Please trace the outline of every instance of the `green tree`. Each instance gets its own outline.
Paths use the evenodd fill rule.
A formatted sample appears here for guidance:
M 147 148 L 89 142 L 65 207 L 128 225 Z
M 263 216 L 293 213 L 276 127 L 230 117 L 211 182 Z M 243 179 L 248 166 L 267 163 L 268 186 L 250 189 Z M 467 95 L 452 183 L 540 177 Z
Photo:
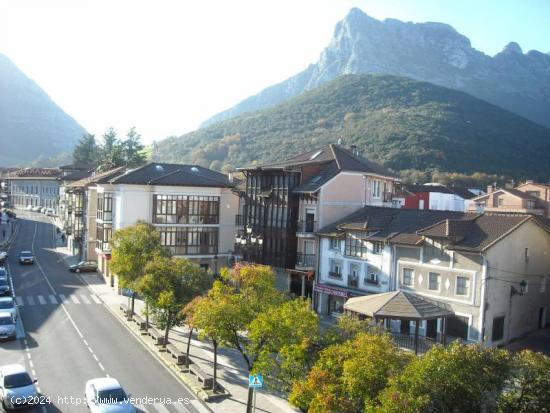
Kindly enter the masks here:
M 379 393 L 385 388 L 390 377 L 398 374 L 408 362 L 411 356 L 398 350 L 388 335 L 361 332 L 357 334 L 354 339 L 330 346 L 321 351 L 319 358 L 304 380 L 296 380 L 289 397 L 290 402 L 304 411 L 312 412 L 332 412 L 353 413 L 362 411 L 369 406 L 376 406 Z
M 513 356 L 511 372 L 500 398 L 498 411 L 504 413 L 545 413 L 550 412 L 550 358 L 541 353 L 536 353 L 529 351 L 523 351 Z
M 99 160 L 101 167 L 105 170 L 116 168 L 125 164 L 124 151 L 123 144 L 118 137 L 115 129 L 111 127 L 102 136 L 103 140 L 99 152 Z
M 196 297 L 206 292 L 211 284 L 209 275 L 197 265 L 186 259 L 160 256 L 155 256 L 153 260 L 147 263 L 144 276 L 137 281 L 137 289 L 143 296 L 151 309 L 151 313 L 159 327 L 164 329 L 164 346 L 168 343 L 170 329 L 183 323 L 182 309 Z
M 139 279 L 145 275 L 147 263 L 157 256 L 166 257 L 170 257 L 170 252 L 161 245 L 160 238 L 157 231 L 154 226 L 143 221 L 139 221 L 134 225 L 117 230 L 114 234 L 110 242 L 112 253 L 112 257 L 110 261 L 110 270 L 118 276 L 121 287 L 135 289 Z M 133 313 L 134 309 L 134 298 L 132 298 L 130 311 Z M 148 321 L 148 311 L 146 311 L 147 323 Z
M 495 411 L 498 397 L 504 385 L 510 369 L 510 354 L 505 350 L 484 347 L 476 345 L 465 345 L 454 343 L 448 347 L 436 346 L 422 357 L 416 358 L 404 369 L 400 375 L 391 380 L 389 385 L 381 394 L 379 398 L 381 405 L 371 411 L 382 412 L 408 413 L 419 412 L 468 412 Z
M 134 167 L 139 166 L 145 163 L 146 159 L 146 155 L 144 151 L 144 147 L 141 143 L 141 136 L 136 130 L 134 126 L 127 132 L 126 139 L 122 143 L 123 149 L 123 153 L 125 164 L 130 167 Z
M 186 357 L 185 366 L 188 367 L 189 361 L 190 348 L 193 330 L 195 329 L 195 323 L 194 318 L 195 312 L 202 300 L 207 298 L 203 296 L 197 296 L 182 309 L 180 315 L 184 318 L 189 330 L 186 349 Z
M 207 336 L 213 341 L 215 349 L 215 366 L 217 354 L 217 346 L 221 344 L 235 349 L 243 356 L 248 372 L 252 372 L 259 355 L 259 346 L 247 333 L 253 320 L 262 312 L 267 311 L 284 302 L 285 298 L 275 287 L 275 278 L 271 268 L 259 265 L 236 265 L 232 270 L 222 269 L 221 280 L 215 281 L 213 286 L 208 293 L 207 298 L 197 306 L 193 318 L 195 325 L 201 336 Z M 251 412 L 253 391 L 249 388 L 247 407 L 247 412 Z
M 79 141 L 75 147 L 73 151 L 73 160 L 75 163 L 90 164 L 97 162 L 98 158 L 98 149 L 97 145 L 95 141 L 95 136 L 89 133 L 84 135 Z

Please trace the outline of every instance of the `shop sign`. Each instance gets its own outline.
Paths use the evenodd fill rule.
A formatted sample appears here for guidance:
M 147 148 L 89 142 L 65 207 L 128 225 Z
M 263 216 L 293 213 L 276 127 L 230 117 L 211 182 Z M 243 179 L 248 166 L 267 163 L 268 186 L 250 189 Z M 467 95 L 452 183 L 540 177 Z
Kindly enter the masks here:
M 350 295 L 350 293 L 346 291 L 331 287 L 324 285 L 316 285 L 315 287 L 315 291 L 335 296 L 343 297 L 344 298 L 348 298 Z

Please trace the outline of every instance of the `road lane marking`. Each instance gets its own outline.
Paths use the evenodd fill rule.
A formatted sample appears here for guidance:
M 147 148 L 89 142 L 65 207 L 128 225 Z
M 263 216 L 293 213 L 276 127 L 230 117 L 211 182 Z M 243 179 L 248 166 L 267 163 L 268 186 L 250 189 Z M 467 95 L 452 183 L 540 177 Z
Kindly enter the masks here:
M 55 296 L 56 295 L 51 294 L 49 295 L 49 299 L 52 305 L 53 304 L 57 304 L 57 300 Z
M 210 413 L 210 410 L 209 410 L 205 407 L 197 400 L 190 400 L 190 402 L 196 410 L 197 410 L 201 413 Z M 181 412 L 185 412 L 189 413 L 190 411 L 186 404 L 182 403 L 176 403 L 175 405 L 177 410 Z
M 92 354 L 92 355 L 96 362 L 97 361 L 98 362 L 99 361 L 96 355 L 94 354 Z
M 34 368 L 34 366 L 32 360 L 30 360 L 29 363 L 30 367 L 33 368 Z
M 31 296 L 27 296 L 26 298 L 29 305 L 33 306 L 35 305 L 34 298 Z
M 59 297 L 63 305 L 64 304 L 68 302 L 68 301 L 67 297 L 63 294 L 58 294 Z
M 84 339 L 83 340 L 84 344 L 89 347 L 89 346 L 88 342 Z
M 105 371 L 105 369 L 101 363 L 98 363 L 99 366 L 102 371 Z
M 101 300 L 94 294 L 93 294 L 89 297 L 91 297 L 93 301 L 97 304 L 101 304 Z
M 91 303 L 88 297 L 84 295 L 80 295 L 80 300 L 82 300 L 84 304 L 91 304 Z
M 46 300 L 45 299 L 42 295 L 38 295 L 37 298 L 40 304 L 43 305 L 47 304 Z
M 80 302 L 77 297 L 76 295 L 70 295 L 70 297 L 74 304 L 80 304 Z
M 24 306 L 24 303 L 22 297 L 18 296 L 16 298 L 17 305 L 20 306 Z
M 156 403 L 153 405 L 156 410 L 161 413 L 170 413 L 168 409 L 162 404 L 158 403 Z

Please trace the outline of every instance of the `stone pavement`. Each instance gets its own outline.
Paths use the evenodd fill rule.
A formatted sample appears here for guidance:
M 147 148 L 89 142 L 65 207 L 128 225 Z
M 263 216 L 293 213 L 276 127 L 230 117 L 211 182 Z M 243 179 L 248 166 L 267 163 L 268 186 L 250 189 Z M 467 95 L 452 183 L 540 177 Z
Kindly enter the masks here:
M 231 395 L 230 397 L 208 403 L 209 407 L 215 412 L 225 413 L 244 412 L 246 408 L 246 403 L 248 392 L 248 374 L 241 356 L 237 351 L 226 348 L 218 348 L 218 380 Z M 122 313 L 119 308 L 121 303 L 128 304 L 128 298 L 120 295 L 106 283 L 100 274 L 92 273 L 81 273 L 79 275 L 110 310 L 114 315 L 124 320 Z M 261 412 L 298 412 L 298 410 L 289 405 L 285 398 L 268 392 L 264 389 L 257 391 L 256 411 Z M 190 353 L 191 359 L 205 372 L 211 375 L 213 367 L 213 351 L 210 341 L 199 341 L 194 333 L 193 335 Z M 189 330 L 185 327 L 179 327 L 171 330 L 169 338 L 170 342 L 182 351 L 186 350 L 187 339 Z M 78 260 L 73 256 L 62 246 L 58 246 L 57 251 L 69 266 Z M 141 315 L 145 304 L 140 300 L 135 300 L 135 312 Z

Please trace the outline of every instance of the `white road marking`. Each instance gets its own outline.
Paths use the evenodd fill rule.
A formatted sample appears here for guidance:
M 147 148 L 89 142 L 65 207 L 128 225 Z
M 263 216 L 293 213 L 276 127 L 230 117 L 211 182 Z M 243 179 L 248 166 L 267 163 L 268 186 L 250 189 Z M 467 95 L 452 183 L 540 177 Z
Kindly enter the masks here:
M 91 303 L 88 297 L 84 295 L 80 295 L 80 299 L 82 300 L 84 304 L 91 304 Z
M 28 360 L 32 359 L 31 358 L 31 357 L 30 353 L 25 354 L 27 355 Z
M 98 363 L 99 366 L 102 371 L 105 371 L 105 369 L 101 363 Z
M 34 378 L 36 375 L 36 371 L 33 369 L 31 369 L 31 373 Z
M 31 368 L 35 368 L 34 367 L 32 360 L 29 361 L 29 365 Z
M 80 304 L 80 301 L 79 301 L 77 296 L 75 295 L 71 295 L 70 297 L 73 302 L 73 303 L 78 304 Z
M 50 294 L 49 297 L 49 301 L 50 299 L 51 304 L 57 304 L 57 300 L 55 296 L 56 295 Z
M 46 300 L 45 299 L 42 295 L 38 295 L 37 298 L 40 304 L 43 305 L 47 304 Z
M 67 297 L 63 294 L 58 294 L 59 297 L 62 303 L 66 303 L 67 301 Z
M 89 346 L 88 342 L 84 339 L 83 340 L 84 344 L 89 347 Z
M 93 356 L 94 354 L 94 353 L 92 349 L 90 349 L 92 348 L 88 346 L 89 347 L 87 347 L 89 351 Z
M 93 301 L 97 304 L 101 304 L 101 300 L 94 294 L 93 294 L 89 297 L 91 297 Z
M 24 306 L 24 303 L 22 297 L 18 296 L 15 298 L 18 306 Z
M 161 413 L 169 413 L 169 411 L 164 405 L 159 403 L 156 403 L 153 405 L 156 410 Z
M 210 413 L 210 411 L 203 406 L 198 400 L 190 400 L 190 402 L 196 410 L 197 410 L 201 413 Z M 190 412 L 190 411 L 186 406 L 185 404 L 181 403 L 177 403 L 175 404 L 176 410 L 177 410 L 181 412 Z
M 94 354 L 92 354 L 92 355 L 96 362 L 97 361 L 98 362 L 99 361 L 96 355 Z
M 35 305 L 34 298 L 31 296 L 27 296 L 26 298 L 29 305 L 31 305 L 31 306 Z

